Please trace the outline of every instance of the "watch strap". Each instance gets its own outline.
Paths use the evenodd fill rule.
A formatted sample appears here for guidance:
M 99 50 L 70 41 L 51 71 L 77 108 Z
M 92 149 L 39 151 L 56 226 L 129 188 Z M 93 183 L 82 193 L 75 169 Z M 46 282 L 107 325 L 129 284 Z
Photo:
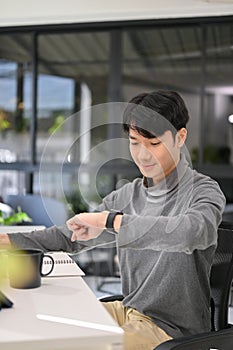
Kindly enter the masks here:
M 112 233 L 116 233 L 116 231 L 114 229 L 114 222 L 116 215 L 123 215 L 123 213 L 119 211 L 113 211 L 111 210 L 108 215 L 107 217 L 105 226 L 108 231 Z

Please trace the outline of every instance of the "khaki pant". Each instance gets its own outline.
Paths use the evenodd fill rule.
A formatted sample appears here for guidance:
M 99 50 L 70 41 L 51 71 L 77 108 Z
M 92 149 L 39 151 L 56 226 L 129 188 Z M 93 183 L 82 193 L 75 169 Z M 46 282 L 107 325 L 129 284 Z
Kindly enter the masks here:
M 134 309 L 128 307 L 124 307 L 120 301 L 115 301 L 111 302 L 103 303 L 103 304 L 107 310 L 116 321 L 120 327 L 121 326 L 124 331 L 124 350 L 152 350 L 161 343 L 167 340 L 171 339 L 171 337 L 155 324 L 151 319 L 151 318 L 140 313 Z

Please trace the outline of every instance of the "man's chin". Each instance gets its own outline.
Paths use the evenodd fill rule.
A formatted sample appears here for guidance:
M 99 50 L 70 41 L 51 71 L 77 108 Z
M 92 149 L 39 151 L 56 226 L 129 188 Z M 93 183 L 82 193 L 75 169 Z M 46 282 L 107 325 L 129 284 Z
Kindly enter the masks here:
M 140 171 L 144 177 L 149 178 L 151 178 L 152 179 L 154 184 L 155 184 L 163 180 L 164 180 L 165 176 L 163 172 L 159 172 L 147 171 L 143 170 L 145 169 L 140 169 Z

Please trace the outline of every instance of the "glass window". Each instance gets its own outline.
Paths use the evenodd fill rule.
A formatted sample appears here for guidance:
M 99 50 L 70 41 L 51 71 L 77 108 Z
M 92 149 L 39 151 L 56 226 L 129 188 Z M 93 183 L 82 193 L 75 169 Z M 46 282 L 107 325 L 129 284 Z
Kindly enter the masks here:
M 79 163 L 83 164 L 81 178 L 88 198 L 96 198 L 93 188 L 102 196 L 126 181 L 138 176 L 138 172 L 130 160 L 127 142 L 122 140 L 121 144 L 112 142 L 109 147 L 101 148 L 108 139 L 124 136 L 117 125 L 121 120 L 121 113 L 112 114 L 111 108 L 103 107 L 104 103 L 111 101 L 128 101 L 139 92 L 160 89 L 172 89 L 178 91 L 184 98 L 191 116 L 188 126 L 187 146 L 194 165 L 217 180 L 224 180 L 221 185 L 226 195 L 232 199 L 233 131 L 233 125 L 229 121 L 228 117 L 233 114 L 233 92 L 232 88 L 233 74 L 232 40 L 233 24 L 224 18 L 221 23 L 180 22 L 158 23 L 134 26 L 124 24 L 123 28 L 91 30 L 72 29 L 52 28 L 44 33 L 37 27 L 37 100 L 33 102 L 33 43 L 34 33 L 17 32 L 0 33 L 0 168 L 5 180 L 5 174 L 12 176 L 13 190 L 10 186 L 9 192 L 17 189 L 21 192 L 31 190 L 58 197 L 62 196 L 60 182 L 67 196 L 72 195 L 71 191 L 77 187 L 77 174 Z M 36 106 L 37 127 L 36 134 L 32 135 L 34 108 Z M 11 167 L 6 164 L 16 162 L 15 166 L 19 175 L 17 184 Z M 93 167 L 96 162 L 101 165 L 97 172 Z M 23 166 L 25 173 L 23 186 L 21 173 Z M 113 152 L 113 157 L 105 157 L 109 151 Z M 0 194 L 8 190 L 1 185 Z M 33 142 L 35 136 L 36 151 L 34 155 Z M 121 163 L 111 162 L 114 158 L 120 159 Z M 43 169 L 39 178 L 41 160 Z M 220 171 L 223 163 L 225 172 Z M 62 181 L 59 177 L 62 170 Z
M 158 89 L 171 89 L 179 92 L 186 102 L 191 117 L 187 126 L 189 131 L 187 142 L 187 146 L 194 162 L 197 161 L 195 153 L 199 143 L 200 108 L 201 70 L 201 31 L 199 27 L 194 25 L 190 26 L 174 26 L 170 27 L 162 27 L 151 29 L 126 30 L 124 34 L 123 89 L 123 94 L 126 100 L 143 91 L 150 91 Z
M 38 160 L 43 162 L 42 167 L 46 170 L 46 162 L 67 163 L 79 164 L 85 162 L 84 155 L 88 154 L 92 147 L 102 139 L 107 139 L 107 127 L 95 128 L 95 116 L 90 109 L 95 104 L 107 102 L 109 61 L 109 32 L 78 33 L 41 34 L 38 38 L 38 103 L 37 110 L 38 120 L 37 153 Z M 40 184 L 44 192 L 59 194 L 58 188 L 59 176 L 49 173 L 40 177 Z M 77 178 L 71 170 L 71 173 L 62 170 L 62 190 L 68 193 L 77 187 Z M 83 176 L 83 182 L 89 187 L 88 176 Z M 37 178 L 35 178 L 34 188 L 38 187 Z M 106 125 L 105 115 L 101 118 Z M 80 134 L 85 134 L 81 139 Z M 81 108 L 85 112 L 79 112 Z
M 1 49 L 0 54 L 0 163 L 11 163 L 19 161 L 28 161 L 30 158 L 30 134 L 29 134 L 31 115 L 31 39 L 30 35 L 20 34 L 8 34 L 4 35 L 0 35 L 0 45 Z M 0 196 L 4 198 L 9 193 L 25 192 L 25 176 L 24 172 L 10 171 L 12 170 L 0 170 Z
M 209 25 L 207 29 L 206 50 L 206 76 L 205 111 L 203 127 L 205 131 L 204 144 L 204 162 L 214 164 L 220 163 L 225 164 L 233 164 L 233 125 L 229 122 L 228 118 L 233 112 L 233 48 L 232 43 L 233 23 L 219 25 Z
M 67 150 L 72 134 L 80 132 L 80 115 L 73 119 L 73 124 L 69 123 L 64 123 L 66 119 L 83 108 L 87 108 L 94 104 L 106 102 L 107 98 L 108 75 L 109 35 L 105 32 L 100 32 L 96 33 L 74 33 L 52 34 L 40 35 L 38 53 L 39 59 L 38 82 L 38 138 L 38 152 L 39 159 L 45 142 L 56 129 L 57 131 L 57 143 L 55 136 L 53 143 L 47 151 L 47 156 L 48 160 L 59 161 L 60 147 Z
M 7 149 L 16 154 L 17 160 L 28 160 L 30 157 L 29 132 L 31 113 L 31 100 L 30 89 L 26 89 L 26 85 L 30 84 L 31 62 L 31 40 L 30 35 L 10 34 L 8 35 L 0 35 L 0 44 L 1 48 L 0 63 L 0 148 Z
M 31 83 L 30 75 L 31 71 L 31 40 L 30 35 L 18 35 L 0 35 L 0 45 L 1 49 L 0 58 L 0 148 L 11 151 L 15 154 L 17 160 L 27 160 L 30 158 L 29 135 L 31 112 L 31 100 L 29 84 Z

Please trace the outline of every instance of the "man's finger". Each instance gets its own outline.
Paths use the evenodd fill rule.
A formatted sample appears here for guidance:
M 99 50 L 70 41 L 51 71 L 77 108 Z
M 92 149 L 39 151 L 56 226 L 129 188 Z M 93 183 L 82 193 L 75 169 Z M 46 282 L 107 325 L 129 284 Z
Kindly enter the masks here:
M 86 237 L 88 233 L 88 228 L 83 226 L 82 227 L 78 229 L 73 231 L 73 233 L 71 237 L 71 241 L 80 240 L 86 238 Z

